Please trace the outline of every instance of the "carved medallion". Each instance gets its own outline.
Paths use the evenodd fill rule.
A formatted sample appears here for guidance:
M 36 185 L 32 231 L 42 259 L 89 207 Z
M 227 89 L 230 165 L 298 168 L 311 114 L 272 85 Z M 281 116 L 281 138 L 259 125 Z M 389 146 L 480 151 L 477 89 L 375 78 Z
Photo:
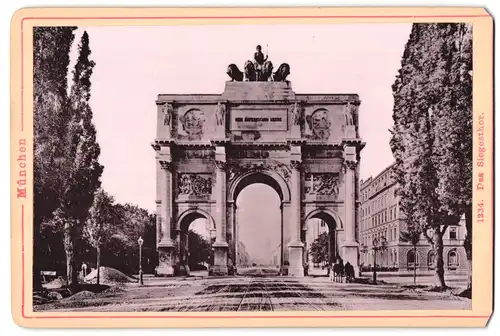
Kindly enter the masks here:
M 202 111 L 195 109 L 187 111 L 184 115 L 180 117 L 180 121 L 182 125 L 182 129 L 186 132 L 188 140 L 201 140 L 203 133 L 203 128 L 205 120 L 204 119 L 204 115 Z
M 178 180 L 178 190 L 180 195 L 192 195 L 197 196 L 210 195 L 212 191 L 212 179 L 211 174 L 180 173 Z
M 305 181 L 305 195 L 338 195 L 339 191 L 339 178 L 338 174 L 326 173 L 310 173 L 306 174 Z
M 318 110 L 311 115 L 307 117 L 307 121 L 310 128 L 312 132 L 311 139 L 316 140 L 328 140 L 330 137 L 331 129 L 330 131 L 331 125 L 330 121 L 326 110 Z

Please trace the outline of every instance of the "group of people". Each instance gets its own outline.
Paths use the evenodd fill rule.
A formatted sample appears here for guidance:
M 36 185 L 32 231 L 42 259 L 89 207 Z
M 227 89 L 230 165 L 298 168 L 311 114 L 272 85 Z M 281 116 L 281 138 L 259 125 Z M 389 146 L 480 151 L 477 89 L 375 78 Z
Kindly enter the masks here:
M 331 282 L 343 282 L 344 277 L 346 283 L 352 282 L 355 278 L 355 274 L 354 267 L 348 262 L 344 265 L 343 261 L 341 257 L 336 257 L 336 261 L 333 265 L 329 265 L 328 272 L 329 277 Z

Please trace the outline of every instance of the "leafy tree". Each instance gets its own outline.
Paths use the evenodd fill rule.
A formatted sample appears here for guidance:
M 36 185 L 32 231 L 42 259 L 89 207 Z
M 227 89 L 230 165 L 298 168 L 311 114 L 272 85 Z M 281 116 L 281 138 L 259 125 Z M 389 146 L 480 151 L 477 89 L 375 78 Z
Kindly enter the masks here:
M 416 262 L 417 254 L 417 246 L 420 241 L 422 235 L 421 228 L 418 224 L 419 223 L 416 223 L 412 225 L 407 225 L 406 230 L 407 231 L 401 231 L 400 234 L 400 240 L 403 242 L 409 243 L 412 245 L 415 258 L 414 265 L 414 285 L 416 284 L 417 272 Z
M 393 86 L 394 104 L 393 118 L 394 126 L 392 131 L 391 146 L 395 159 L 395 178 L 399 185 L 399 192 L 402 202 L 410 202 L 413 208 L 412 213 L 406 213 L 406 217 L 412 217 L 420 226 L 420 230 L 432 244 L 436 254 L 436 273 L 440 287 L 445 289 L 443 251 L 443 235 L 449 225 L 457 223 L 465 208 L 456 204 L 467 204 L 467 193 L 459 196 L 455 194 L 469 188 L 466 156 L 468 143 L 471 132 L 465 120 L 471 117 L 463 110 L 472 99 L 463 93 L 467 92 L 466 77 L 470 75 L 467 66 L 455 64 L 460 58 L 456 46 L 461 44 L 459 24 L 414 24 L 404 52 L 401 68 Z M 463 78 L 465 82 L 455 85 L 450 84 L 458 77 Z M 465 150 L 460 155 L 451 147 L 458 146 Z M 457 115 L 455 120 L 450 122 L 451 114 Z M 459 109 L 455 104 L 458 100 L 462 101 Z
M 472 143 L 473 127 L 472 104 L 472 26 L 468 24 L 439 24 L 438 27 L 440 35 L 444 37 L 440 55 L 440 69 L 436 69 L 436 74 L 429 93 L 435 98 L 435 142 L 436 154 L 434 162 L 437 168 L 439 200 L 443 211 L 447 212 L 454 221 L 458 222 L 460 217 L 465 214 L 466 227 L 467 233 L 464 246 L 469 264 L 469 288 L 471 288 L 472 274 L 472 163 Z
M 144 272 L 153 273 L 157 261 L 156 244 L 156 231 L 155 216 L 150 214 L 148 211 L 132 204 L 115 204 L 114 211 L 118 219 L 113 225 L 112 234 L 107 243 L 102 245 L 101 252 L 102 265 L 115 268 L 127 274 L 137 274 L 139 266 L 139 254 L 138 237 L 144 238 L 143 249 Z
M 100 148 L 96 140 L 96 132 L 92 120 L 93 115 L 89 104 L 91 83 L 90 79 L 95 63 L 89 59 L 91 52 L 89 46 L 89 38 L 87 32 L 84 32 L 78 47 L 79 55 L 74 69 L 68 109 L 70 116 L 63 139 L 63 157 L 56 164 L 57 170 L 61 176 L 62 193 L 60 195 L 60 207 L 55 211 L 54 222 L 63 229 L 66 257 L 68 286 L 74 286 L 78 281 L 75 255 L 75 251 L 82 235 L 82 230 L 90 208 L 93 202 L 95 192 L 100 186 L 100 177 L 104 168 L 99 163 Z
M 34 289 L 37 290 L 41 288 L 40 270 L 58 268 L 57 264 L 51 263 L 55 256 L 60 255 L 62 248 L 62 240 L 58 231 L 45 224 L 52 219 L 54 210 L 59 206 L 59 196 L 61 192 L 61 176 L 58 172 L 55 163 L 62 158 L 62 137 L 68 117 L 67 104 L 67 76 L 70 59 L 69 54 L 74 37 L 74 31 L 77 27 L 34 27 L 33 31 L 34 55 L 33 53 L 34 65 L 33 75 L 34 79 L 34 210 L 34 248 L 33 281 Z
M 100 188 L 96 193 L 93 204 L 89 211 L 89 215 L 84 228 L 84 236 L 95 249 L 97 254 L 96 258 L 97 278 L 97 284 L 100 284 L 101 246 L 107 244 L 113 232 L 114 225 L 119 219 L 115 210 L 113 197 Z
M 317 237 L 313 242 L 310 249 L 310 254 L 312 258 L 313 263 L 318 264 L 324 263 L 329 261 L 329 238 L 328 233 L 324 232 Z
M 189 229 L 188 234 L 188 246 L 189 252 L 188 265 L 191 269 L 195 269 L 196 266 L 203 263 L 210 263 L 211 255 L 211 246 L 210 242 L 206 240 L 203 236 Z

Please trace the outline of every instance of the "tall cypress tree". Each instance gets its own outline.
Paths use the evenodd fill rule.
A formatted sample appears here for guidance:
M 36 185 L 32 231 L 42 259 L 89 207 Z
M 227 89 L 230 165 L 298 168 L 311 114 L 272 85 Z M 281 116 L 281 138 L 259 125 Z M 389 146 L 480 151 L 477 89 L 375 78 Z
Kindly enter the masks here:
M 430 95 L 435 98 L 435 128 L 434 126 L 436 156 L 434 161 L 437 168 L 437 175 L 439 179 L 438 193 L 442 209 L 456 222 L 465 213 L 467 234 L 464 245 L 469 265 L 469 289 L 471 285 L 472 261 L 472 133 L 473 129 L 472 102 L 472 25 L 463 24 L 441 24 L 437 26 L 443 41 L 440 51 L 440 69 L 436 69 L 435 83 L 430 90 Z
M 440 24 L 414 24 L 403 56 L 401 69 L 393 87 L 394 101 L 394 109 L 393 113 L 394 127 L 391 142 L 391 148 L 396 159 L 395 168 L 396 181 L 398 181 L 403 213 L 418 222 L 425 237 L 431 242 L 436 253 L 436 274 L 440 288 L 446 288 L 444 277 L 443 236 L 449 225 L 458 222 L 459 217 L 443 205 L 442 189 L 443 177 L 447 173 L 442 171 L 439 163 L 441 155 L 439 145 L 445 140 L 439 134 L 438 125 L 448 122 L 439 116 L 440 103 L 444 93 L 453 90 L 445 80 L 449 59 L 443 54 L 453 39 Z
M 66 267 L 68 283 L 70 287 L 77 284 L 77 261 L 75 257 L 75 251 L 78 247 L 84 224 L 93 201 L 95 192 L 100 186 L 100 177 L 104 168 L 99 163 L 100 148 L 96 140 L 96 131 L 92 120 L 93 114 L 89 103 L 91 94 L 91 77 L 95 63 L 89 59 L 91 53 L 88 33 L 84 32 L 78 47 L 79 55 L 74 69 L 68 108 L 71 116 L 65 130 L 64 141 L 64 159 L 60 161 L 58 167 L 62 177 L 62 187 L 63 191 L 60 196 L 60 206 L 55 213 L 54 222 L 63 228 L 64 244 L 66 255 Z
M 62 141 L 63 133 L 69 115 L 67 109 L 67 76 L 70 59 L 69 54 L 74 37 L 73 33 L 76 27 L 34 27 L 33 33 L 34 53 L 34 137 L 34 250 L 33 279 L 34 291 L 41 288 L 40 270 L 56 266 L 50 263 L 54 258 L 51 252 L 58 249 L 54 246 L 49 246 L 57 240 L 57 232 L 53 232 L 43 224 L 52 219 L 52 213 L 59 205 L 59 198 L 61 182 L 59 173 L 56 169 L 55 162 L 61 159 L 63 146 Z

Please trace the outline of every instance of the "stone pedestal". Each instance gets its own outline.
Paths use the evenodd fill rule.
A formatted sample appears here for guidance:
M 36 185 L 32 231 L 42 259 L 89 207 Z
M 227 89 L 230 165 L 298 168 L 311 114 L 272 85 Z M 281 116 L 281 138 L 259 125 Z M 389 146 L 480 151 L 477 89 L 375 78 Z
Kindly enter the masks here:
M 288 276 L 302 277 L 304 276 L 303 259 L 303 252 L 304 244 L 301 242 L 293 242 L 288 245 L 289 251 L 289 262 L 290 264 L 288 268 Z
M 217 242 L 213 244 L 214 252 L 214 256 L 213 275 L 217 276 L 218 275 L 228 275 L 228 265 L 227 267 L 228 260 L 227 256 L 228 250 L 228 244 L 224 242 Z
M 164 241 L 159 243 L 158 250 L 159 263 L 156 269 L 156 276 L 162 277 L 169 276 L 175 276 L 175 264 L 174 245 L 171 241 L 167 242 Z

